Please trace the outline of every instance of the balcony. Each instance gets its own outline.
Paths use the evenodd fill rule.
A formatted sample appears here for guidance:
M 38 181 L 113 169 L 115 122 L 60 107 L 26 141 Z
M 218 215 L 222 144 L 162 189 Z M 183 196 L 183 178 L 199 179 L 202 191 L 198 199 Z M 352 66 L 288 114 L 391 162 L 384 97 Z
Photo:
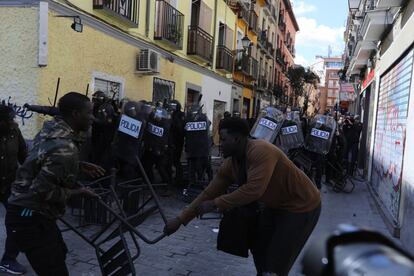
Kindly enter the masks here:
M 279 65 L 283 66 L 284 64 L 284 62 L 281 50 L 280 49 L 276 49 L 276 61 Z
M 114 16 L 121 20 L 124 24 L 131 28 L 135 28 L 138 27 L 138 10 L 139 0 L 93 0 L 93 9 L 100 10 L 105 13 L 111 16 Z
M 188 36 L 187 55 L 193 55 L 197 56 L 206 61 L 212 62 L 213 58 L 213 37 L 205 31 L 198 26 L 188 26 Z
M 268 83 L 267 79 L 266 75 L 267 77 L 267 72 L 265 72 L 265 75 L 261 75 L 259 78 L 258 83 L 258 88 L 262 90 L 264 90 L 268 89 Z
M 182 49 L 184 19 L 184 15 L 164 0 L 156 0 L 155 5 L 156 5 L 155 20 L 155 27 L 154 40 L 159 40 L 167 42 L 171 46 L 177 49 Z
M 248 9 L 243 5 L 245 4 L 239 3 L 239 6 L 237 14 L 238 14 L 238 18 L 244 20 L 246 24 L 249 24 L 249 13 L 250 13 Z
M 283 94 L 283 87 L 280 85 L 275 85 L 272 90 L 273 90 L 273 95 L 275 95 L 277 97 L 281 97 Z
M 404 0 L 378 0 L 376 4 L 376 7 L 379 8 L 399 7 L 403 4 Z
M 245 54 L 244 50 L 236 50 L 235 53 L 235 71 L 240 72 L 241 72 L 245 75 L 255 79 L 257 78 L 258 70 L 258 62 L 252 57 Z
M 255 33 L 256 34 L 258 34 L 258 28 L 257 21 L 258 23 L 258 18 L 257 14 L 253 11 L 251 11 L 249 17 L 249 21 L 248 26 L 249 24 L 249 30 Z
M 219 45 L 218 47 L 217 45 L 216 67 L 217 70 L 220 70 L 228 73 L 232 73 L 233 71 L 233 55 L 231 51 L 227 47 L 223 45 Z
M 276 9 L 273 5 L 270 5 L 270 11 L 269 20 L 273 22 L 275 24 L 277 24 L 277 20 Z
M 268 31 L 263 30 L 259 30 L 259 32 L 257 40 L 258 47 L 262 49 L 264 53 L 266 50 L 266 45 L 267 37 L 266 32 Z
M 284 17 L 282 14 L 279 14 L 279 23 L 278 21 L 279 30 L 283 33 L 287 32 L 286 31 L 286 25 Z
M 376 41 L 381 39 L 382 35 L 389 25 L 393 24 L 393 15 L 386 10 L 373 10 L 372 12 L 366 13 L 360 30 L 360 34 L 364 40 L 369 41 Z
M 271 16 L 271 4 L 269 0 L 265 0 L 264 3 L 265 1 L 265 6 L 264 4 L 263 9 L 264 13 L 268 16 Z
M 274 48 L 272 43 L 268 41 L 266 41 L 265 44 L 265 48 L 267 49 L 266 56 L 270 59 L 274 58 Z

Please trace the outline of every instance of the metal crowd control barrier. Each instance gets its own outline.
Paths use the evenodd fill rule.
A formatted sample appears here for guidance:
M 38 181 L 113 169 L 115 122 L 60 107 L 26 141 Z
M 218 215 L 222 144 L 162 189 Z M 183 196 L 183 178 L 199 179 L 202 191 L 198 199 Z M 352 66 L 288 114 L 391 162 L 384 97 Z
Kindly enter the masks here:
M 87 185 L 94 189 L 101 197 L 94 199 L 89 198 L 84 202 L 101 209 L 97 214 L 106 213 L 105 220 L 109 220 L 100 229 L 91 235 L 87 236 L 78 230 L 78 228 L 63 218 L 58 218 L 62 223 L 94 248 L 98 260 L 102 275 L 120 276 L 127 275 L 136 275 L 134 262 L 140 255 L 140 249 L 137 238 L 141 239 L 148 244 L 154 244 L 162 239 L 167 235 L 163 233 L 151 239 L 136 228 L 141 224 L 151 215 L 158 211 L 165 225 L 167 220 L 162 208 L 158 197 L 154 189 L 153 185 L 149 180 L 142 165 L 141 161 L 137 158 L 139 168 L 141 172 L 145 184 L 135 186 L 126 194 L 129 198 L 133 197 L 140 193 L 143 189 L 149 188 L 150 195 L 148 199 L 143 198 L 143 203 L 130 209 L 128 203 L 122 202 L 118 196 L 116 189 L 138 181 L 137 179 L 131 180 L 121 183 L 116 183 L 116 173 L 113 169 L 110 176 L 99 179 Z M 107 188 L 102 186 L 101 182 L 110 178 L 110 183 Z M 147 206 L 152 201 L 154 201 L 155 206 Z M 132 243 L 127 240 L 128 236 Z

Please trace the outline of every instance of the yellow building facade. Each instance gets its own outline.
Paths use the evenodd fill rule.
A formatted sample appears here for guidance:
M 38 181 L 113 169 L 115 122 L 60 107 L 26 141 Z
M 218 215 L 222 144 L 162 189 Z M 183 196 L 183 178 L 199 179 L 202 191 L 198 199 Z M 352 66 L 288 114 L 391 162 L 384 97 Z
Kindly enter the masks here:
M 179 100 L 183 105 L 194 102 L 199 94 L 203 94 L 202 103 L 210 119 L 214 122 L 214 114 L 221 110 L 214 110 L 215 105 L 229 111 L 231 105 L 232 73 L 233 49 L 237 16 L 224 0 L 211 0 L 189 1 L 132 0 L 127 2 L 136 4 L 135 17 L 130 13 L 111 10 L 100 0 L 33 1 L 32 5 L 17 0 L 11 5 L 0 4 L 0 15 L 7 28 L 0 31 L 8 40 L 3 44 L 8 51 L 0 53 L 2 64 L 0 74 L 0 91 L 7 91 L 20 106 L 26 103 L 48 105 L 53 101 L 59 78 L 59 96 L 71 91 L 91 94 L 98 89 L 116 93 L 116 97 L 151 101 L 159 98 L 158 88 L 166 86 L 170 92 L 170 97 Z M 23 132 L 30 138 L 39 130 L 42 119 L 35 116 L 23 128 Z M 142 55 L 147 52 L 154 53 L 156 68 L 152 71 L 141 70 L 143 60 Z M 79 18 L 83 26 L 82 32 L 75 32 L 70 26 Z M 227 59 L 230 64 L 221 62 Z M 130 17 L 125 21 L 125 15 Z

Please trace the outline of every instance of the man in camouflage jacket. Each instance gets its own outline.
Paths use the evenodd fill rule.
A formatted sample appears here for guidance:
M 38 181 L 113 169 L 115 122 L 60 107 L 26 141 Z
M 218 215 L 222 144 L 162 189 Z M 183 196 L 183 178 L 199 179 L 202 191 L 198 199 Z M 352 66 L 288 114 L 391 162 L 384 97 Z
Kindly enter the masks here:
M 12 236 L 16 242 L 20 251 L 24 252 L 33 268 L 38 275 L 68 275 L 65 261 L 67 249 L 60 232 L 55 221 L 56 217 L 63 215 L 67 201 L 72 196 L 82 194 L 96 196 L 92 191 L 77 185 L 77 180 L 79 165 L 79 146 L 82 141 L 80 133 L 88 130 L 93 121 L 92 105 L 87 97 L 78 93 L 70 92 L 62 97 L 59 102 L 59 110 L 62 117 L 56 117 L 52 120 L 45 122 L 43 128 L 35 137 L 32 149 L 23 165 L 18 169 L 15 182 L 13 184 L 6 217 L 7 234 Z M 103 174 L 102 170 L 88 163 L 86 170 L 92 171 L 91 175 L 99 176 Z

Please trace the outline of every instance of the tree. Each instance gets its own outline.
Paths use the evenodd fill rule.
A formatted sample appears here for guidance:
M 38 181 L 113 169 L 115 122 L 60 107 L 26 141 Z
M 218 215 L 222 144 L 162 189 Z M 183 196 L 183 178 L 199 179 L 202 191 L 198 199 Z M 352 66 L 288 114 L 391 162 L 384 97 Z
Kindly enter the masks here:
M 308 68 L 308 70 L 301 66 L 297 66 L 289 68 L 288 73 L 288 78 L 290 82 L 291 86 L 293 90 L 294 101 L 296 102 L 299 97 L 304 97 L 303 112 L 305 113 L 308 108 L 309 98 L 312 86 L 316 88 L 317 83 L 320 81 L 318 76 Z
M 295 99 L 300 96 L 302 96 L 304 89 L 305 78 L 305 74 L 306 72 L 304 67 L 300 66 L 293 66 L 295 67 L 290 67 L 288 71 L 288 78 L 293 91 L 294 96 L 294 100 Z

